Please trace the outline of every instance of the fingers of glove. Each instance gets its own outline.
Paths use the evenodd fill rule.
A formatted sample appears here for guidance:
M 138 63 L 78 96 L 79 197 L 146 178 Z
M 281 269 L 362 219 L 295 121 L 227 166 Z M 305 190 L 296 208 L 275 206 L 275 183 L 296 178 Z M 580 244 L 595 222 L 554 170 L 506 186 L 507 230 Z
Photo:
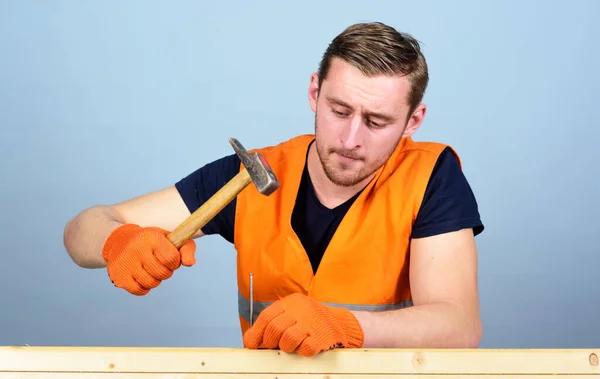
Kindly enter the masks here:
M 281 313 L 280 315 L 273 319 L 266 325 L 262 338 L 261 348 L 274 349 L 280 346 L 280 342 L 283 334 L 290 328 L 295 326 L 297 322 L 289 313 Z
M 142 263 L 143 268 L 153 277 L 158 280 L 162 281 L 168 279 L 173 275 L 173 271 L 168 267 L 163 264 L 155 254 L 150 255 L 145 257 Z
M 252 327 L 245 332 L 243 338 L 244 346 L 250 349 L 257 349 L 262 346 L 264 332 L 266 328 L 272 320 L 283 313 L 284 309 L 276 302 L 268 307 L 260 313 Z
M 115 287 L 123 289 L 134 295 L 143 296 L 147 294 L 150 290 L 143 287 L 137 282 L 130 277 L 128 279 L 118 280 L 113 280 L 111 276 L 111 281 Z
M 309 336 L 303 340 L 296 349 L 296 353 L 304 357 L 311 357 L 317 354 L 322 351 L 321 347 L 316 338 L 312 336 Z
M 196 244 L 194 240 L 190 239 L 183 244 L 179 250 L 181 255 L 181 262 L 183 266 L 189 267 L 193 266 L 196 262 L 195 255 L 196 248 Z
M 161 281 L 157 279 L 145 270 L 142 265 L 139 269 L 132 273 L 132 279 L 140 285 L 140 287 L 146 290 L 149 290 L 158 286 Z
M 243 336 L 243 344 L 245 348 L 252 349 L 257 349 L 261 346 L 262 340 L 262 330 L 257 328 L 255 324 L 245 332 Z
M 152 250 L 160 263 L 164 265 L 169 271 L 174 271 L 180 267 L 181 263 L 181 254 L 173 244 L 166 238 L 166 231 L 156 228 L 147 228 L 155 233 L 152 233 L 150 238 L 152 243 Z
M 298 323 L 285 330 L 282 334 L 279 342 L 279 346 L 282 351 L 290 353 L 298 349 L 299 346 L 307 339 L 309 335 L 306 329 L 301 327 Z

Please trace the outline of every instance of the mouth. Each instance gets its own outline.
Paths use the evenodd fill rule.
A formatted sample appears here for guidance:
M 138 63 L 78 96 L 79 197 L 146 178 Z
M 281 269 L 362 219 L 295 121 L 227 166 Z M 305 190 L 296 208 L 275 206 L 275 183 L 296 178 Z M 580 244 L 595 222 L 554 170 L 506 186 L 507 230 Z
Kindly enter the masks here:
M 334 152 L 334 153 L 338 158 L 341 161 L 345 163 L 351 163 L 358 162 L 363 159 L 354 155 L 346 155 L 342 153 L 338 152 Z

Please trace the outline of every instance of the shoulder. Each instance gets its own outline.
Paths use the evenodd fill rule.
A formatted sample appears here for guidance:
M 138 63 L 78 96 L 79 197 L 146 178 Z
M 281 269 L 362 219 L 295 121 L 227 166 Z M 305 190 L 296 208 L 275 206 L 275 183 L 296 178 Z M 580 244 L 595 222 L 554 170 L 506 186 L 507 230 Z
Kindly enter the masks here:
M 413 227 L 412 238 L 421 238 L 471 227 L 476 235 L 480 234 L 484 229 L 479 212 L 479 208 L 475 196 L 469 183 L 462 170 L 462 164 L 456 152 L 450 146 L 445 146 L 438 155 L 429 179 L 423 199 Z

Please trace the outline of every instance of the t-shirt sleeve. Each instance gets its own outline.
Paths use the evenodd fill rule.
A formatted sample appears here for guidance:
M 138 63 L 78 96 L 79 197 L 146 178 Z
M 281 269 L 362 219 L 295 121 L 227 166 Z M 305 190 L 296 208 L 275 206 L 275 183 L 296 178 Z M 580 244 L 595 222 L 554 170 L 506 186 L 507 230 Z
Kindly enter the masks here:
M 205 165 L 174 184 L 191 214 L 196 210 L 239 172 L 240 166 L 240 162 L 239 158 L 236 154 L 232 154 L 219 159 Z M 236 200 L 234 199 L 230 203 L 202 228 L 203 233 L 207 235 L 218 234 L 233 244 L 234 229 L 235 209 Z
M 446 148 L 439 157 L 434 168 L 423 199 L 421 207 L 418 213 L 413 227 L 412 238 L 421 238 L 454 231 L 466 228 L 473 228 L 474 234 L 478 235 L 484 230 L 475 196 L 460 166 L 458 159 L 450 149 Z

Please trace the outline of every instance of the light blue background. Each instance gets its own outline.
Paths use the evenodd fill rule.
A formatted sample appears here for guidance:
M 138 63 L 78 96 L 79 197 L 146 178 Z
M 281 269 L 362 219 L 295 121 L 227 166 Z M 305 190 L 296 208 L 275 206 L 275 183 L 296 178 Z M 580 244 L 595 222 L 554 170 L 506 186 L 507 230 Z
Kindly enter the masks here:
M 241 346 L 236 310 L 235 257 L 232 247 L 217 236 L 198 240 L 198 265 L 183 269 L 148 296 L 136 297 L 112 287 L 104 270 L 83 270 L 71 262 L 62 244 L 63 227 L 69 218 L 90 205 L 112 203 L 170 185 L 207 162 L 233 152 L 226 139 L 237 136 L 248 149 L 268 145 L 313 130 L 313 115 L 306 100 L 309 79 L 329 41 L 352 22 L 380 20 L 415 35 L 423 44 L 430 68 L 431 84 L 425 97 L 430 111 L 415 139 L 443 141 L 454 146 L 463 158 L 464 169 L 478 199 L 486 230 L 477 240 L 480 253 L 480 285 L 484 330 L 482 347 L 600 347 L 597 310 L 600 300 L 598 229 L 600 183 L 597 170 L 600 119 L 598 115 L 600 11 L 599 1 L 328 1 L 274 2 L 140 1 L 1 1 L 0 5 L 0 186 L 1 192 L 0 345 Z

